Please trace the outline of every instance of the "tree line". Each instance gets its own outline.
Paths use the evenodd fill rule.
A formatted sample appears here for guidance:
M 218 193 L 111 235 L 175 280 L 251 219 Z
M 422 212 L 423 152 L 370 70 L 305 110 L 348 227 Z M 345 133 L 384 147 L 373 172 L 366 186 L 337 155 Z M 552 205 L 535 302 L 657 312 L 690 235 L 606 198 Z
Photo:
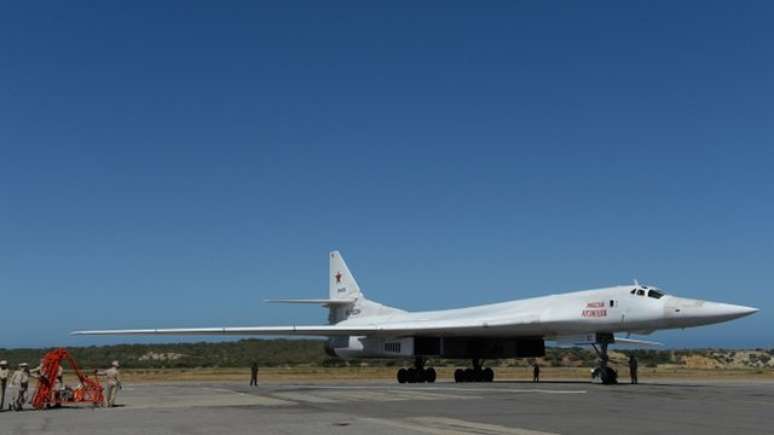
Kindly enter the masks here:
M 127 344 L 100 346 L 72 347 L 67 349 L 82 367 L 89 369 L 104 367 L 114 360 L 119 360 L 124 368 L 148 369 L 155 368 L 215 368 L 246 367 L 256 362 L 263 367 L 292 366 L 358 366 L 363 364 L 391 366 L 402 365 L 402 361 L 390 360 L 344 361 L 330 357 L 324 353 L 324 341 L 319 340 L 281 339 L 245 339 L 237 341 L 156 344 Z M 590 349 L 576 347 L 572 348 L 547 348 L 545 357 L 540 359 L 541 363 L 549 366 L 592 367 L 596 362 L 596 355 Z M 717 354 L 718 350 L 694 350 L 642 350 L 620 351 L 627 356 L 634 353 L 642 367 L 655 367 L 660 364 L 681 364 L 683 355 L 708 355 Z M 34 366 L 50 348 L 32 349 L 0 349 L 0 359 L 8 360 L 12 368 L 20 362 L 27 362 Z M 532 360 L 518 359 L 487 361 L 489 365 L 527 366 Z M 433 359 L 434 366 L 457 366 L 462 363 L 457 360 Z M 763 351 L 774 357 L 774 350 Z M 728 355 L 734 351 L 723 351 Z

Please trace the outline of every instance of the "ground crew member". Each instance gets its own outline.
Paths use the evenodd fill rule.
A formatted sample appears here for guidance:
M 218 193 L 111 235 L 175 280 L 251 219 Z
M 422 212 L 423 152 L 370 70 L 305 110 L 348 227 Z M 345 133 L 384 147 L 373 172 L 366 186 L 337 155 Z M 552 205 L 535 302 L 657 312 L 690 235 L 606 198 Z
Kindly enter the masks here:
M 5 404 L 5 397 L 7 385 L 9 377 L 9 373 L 8 364 L 6 360 L 2 360 L 0 363 L 0 411 L 4 410 Z
M 539 382 L 540 372 L 540 367 L 536 360 L 533 365 L 533 382 L 535 382 L 535 383 Z
M 122 384 L 119 375 L 119 368 L 120 366 L 118 361 L 113 361 L 110 368 L 96 374 L 106 377 L 107 385 L 107 390 L 105 399 L 108 407 L 114 407 L 118 390 L 122 388 Z
M 250 386 L 258 386 L 257 378 L 258 374 L 258 363 L 254 361 L 251 367 L 251 375 Z
M 27 363 L 20 363 L 17 370 L 15 371 L 11 380 L 12 385 L 16 388 L 16 396 L 13 405 L 13 409 L 17 411 L 21 411 L 25 401 L 29 383 L 30 373 L 29 368 Z
M 632 384 L 638 384 L 638 376 L 637 372 L 638 368 L 638 363 L 634 355 L 632 355 L 634 354 L 630 355 L 629 364 L 631 383 Z
M 43 375 L 43 370 L 42 372 L 43 367 L 44 359 L 40 358 L 39 365 L 30 370 L 29 371 L 32 376 L 39 375 L 37 376 Z
M 56 377 L 51 384 L 51 398 L 50 396 L 51 403 L 56 403 L 59 392 L 65 387 L 62 381 L 64 369 L 60 363 L 57 372 Z M 44 365 L 45 359 L 40 359 L 39 365 L 35 367 L 30 370 L 30 375 L 34 378 L 42 378 L 48 381 L 47 377 L 47 373 L 44 372 Z

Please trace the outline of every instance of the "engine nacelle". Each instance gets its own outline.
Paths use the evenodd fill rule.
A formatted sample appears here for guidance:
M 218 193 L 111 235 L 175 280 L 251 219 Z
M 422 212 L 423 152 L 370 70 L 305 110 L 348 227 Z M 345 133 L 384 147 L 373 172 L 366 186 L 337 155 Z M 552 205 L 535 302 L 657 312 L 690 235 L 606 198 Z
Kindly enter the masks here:
M 347 336 L 339 336 L 335 337 L 332 337 L 327 340 L 324 349 L 329 356 L 347 359 L 361 358 L 365 356 L 363 351 L 364 347 L 362 342 L 365 337 Z
M 540 357 L 545 356 L 545 347 L 543 338 L 517 337 L 510 338 L 506 337 L 489 338 L 485 337 L 383 337 L 344 336 L 331 338 L 326 342 L 325 350 L 328 355 L 345 359 L 364 358 L 410 358 L 415 356 L 438 357 L 457 359 L 484 358 L 486 359 Z

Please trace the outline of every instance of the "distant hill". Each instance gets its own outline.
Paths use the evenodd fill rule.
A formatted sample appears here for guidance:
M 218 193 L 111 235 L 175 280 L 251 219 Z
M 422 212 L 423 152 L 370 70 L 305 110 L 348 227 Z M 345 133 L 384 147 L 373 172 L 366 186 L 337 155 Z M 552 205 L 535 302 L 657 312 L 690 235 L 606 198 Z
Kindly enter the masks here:
M 82 367 L 92 369 L 106 366 L 113 360 L 120 360 L 123 368 L 179 368 L 246 367 L 256 360 L 262 367 L 283 366 L 331 366 L 364 364 L 393 366 L 403 364 L 399 361 L 391 360 L 346 361 L 329 358 L 324 352 L 322 340 L 247 339 L 233 342 L 214 342 L 155 344 L 139 344 L 83 347 L 72 347 L 68 349 Z M 696 369 L 774 369 L 774 349 L 738 350 L 706 349 L 686 350 L 640 350 L 611 352 L 611 358 L 614 364 L 625 365 L 628 355 L 634 353 L 642 367 L 672 366 Z M 549 348 L 545 357 L 538 360 L 542 365 L 560 367 L 593 367 L 596 357 L 592 350 L 577 348 Z M 20 362 L 35 364 L 49 349 L 0 349 L 0 359 L 7 359 L 12 366 Z M 525 366 L 530 362 L 521 358 L 496 361 L 488 361 L 489 365 Z M 463 365 L 461 361 L 451 360 L 433 360 L 435 366 Z

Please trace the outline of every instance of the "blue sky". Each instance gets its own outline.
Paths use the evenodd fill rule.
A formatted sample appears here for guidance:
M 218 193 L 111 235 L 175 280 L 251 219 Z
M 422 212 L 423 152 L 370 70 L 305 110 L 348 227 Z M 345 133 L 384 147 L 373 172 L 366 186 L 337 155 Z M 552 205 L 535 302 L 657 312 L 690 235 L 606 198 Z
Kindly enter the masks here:
M 0 347 L 97 344 L 148 340 L 68 337 L 72 329 L 320 323 L 326 318 L 323 309 L 262 304 L 266 297 L 323 297 L 327 290 L 327 251 L 340 248 L 369 298 L 408 309 L 446 308 L 631 282 L 634 277 L 680 295 L 756 306 L 763 310 L 755 316 L 722 325 L 652 335 L 672 346 L 774 346 L 774 204 L 774 56 L 774 9 L 769 2 L 491 2 L 479 9 L 469 2 L 393 2 L 379 8 L 358 2 L 231 2 L 228 7 L 209 2 L 72 2 L 8 3 L 0 17 Z

